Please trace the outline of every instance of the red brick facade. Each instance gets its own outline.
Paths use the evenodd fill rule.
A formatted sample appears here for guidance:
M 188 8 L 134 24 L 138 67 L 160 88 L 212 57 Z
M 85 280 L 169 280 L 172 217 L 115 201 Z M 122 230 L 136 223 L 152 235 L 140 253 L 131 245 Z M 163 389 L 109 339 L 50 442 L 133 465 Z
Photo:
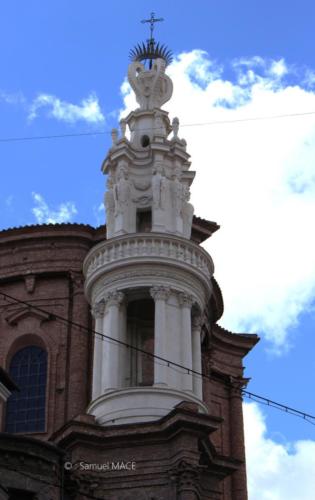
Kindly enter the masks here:
M 83 294 L 82 262 L 91 247 L 106 237 L 104 226 L 98 229 L 78 224 L 62 224 L 11 229 L 0 233 L 0 291 L 39 308 L 35 309 L 0 296 L 0 365 L 8 370 L 13 355 L 20 349 L 29 345 L 37 345 L 48 352 L 48 374 L 46 398 L 46 430 L 41 433 L 32 433 L 30 437 L 55 443 L 59 448 L 40 446 L 36 452 L 42 461 L 50 457 L 55 483 L 62 480 L 66 498 L 81 499 L 96 498 L 114 500 L 132 499 L 231 500 L 247 500 L 242 408 L 239 388 L 244 384 L 242 359 L 257 341 L 257 336 L 231 334 L 215 324 L 223 312 L 222 297 L 217 283 L 213 281 L 214 295 L 209 306 L 209 320 L 203 347 L 203 370 L 211 379 L 204 382 L 204 399 L 209 409 L 209 417 L 197 414 L 193 405 L 181 405 L 164 418 L 151 424 L 100 427 L 85 412 L 91 396 L 91 387 L 93 348 L 93 334 L 86 330 L 93 327 L 89 306 Z M 115 461 L 136 462 L 136 470 L 126 471 L 94 472 L 77 469 L 66 471 L 63 478 L 61 472 L 56 472 L 64 450 L 72 464 L 77 461 L 100 463 Z M 17 457 L 23 455 L 21 442 L 5 434 L 0 444 L 16 466 L 12 467 L 19 475 Z M 205 233 L 213 232 L 202 219 L 195 218 L 194 241 L 203 241 Z M 9 487 L 4 465 L 0 462 L 0 483 L 5 490 Z M 50 497 L 39 494 L 36 498 L 61 498 L 60 493 L 52 487 Z M 1 431 L 5 429 L 5 407 L 0 416 Z M 20 451 L 13 450 L 15 441 Z M 59 316 L 71 321 L 60 321 Z M 18 482 L 25 484 L 18 475 Z M 30 491 L 37 492 L 35 487 Z

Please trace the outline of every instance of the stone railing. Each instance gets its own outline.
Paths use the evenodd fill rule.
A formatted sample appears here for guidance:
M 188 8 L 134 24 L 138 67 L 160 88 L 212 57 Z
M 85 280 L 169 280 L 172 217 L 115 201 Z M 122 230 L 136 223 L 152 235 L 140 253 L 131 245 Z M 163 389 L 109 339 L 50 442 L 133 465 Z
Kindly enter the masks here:
M 130 234 L 110 239 L 99 244 L 90 251 L 85 260 L 83 268 L 86 279 L 95 272 L 122 261 L 146 258 L 152 258 L 155 262 L 160 259 L 162 263 L 164 259 L 188 265 L 201 272 L 210 279 L 214 271 L 213 263 L 209 254 L 202 248 L 193 242 L 174 236 L 169 236 L 165 234 L 150 233 L 142 234 Z

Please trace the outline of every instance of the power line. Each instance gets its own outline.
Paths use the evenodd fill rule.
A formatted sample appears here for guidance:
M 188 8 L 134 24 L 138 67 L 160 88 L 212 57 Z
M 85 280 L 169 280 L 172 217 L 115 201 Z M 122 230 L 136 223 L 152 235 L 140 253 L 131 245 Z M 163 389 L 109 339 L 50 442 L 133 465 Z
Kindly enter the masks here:
M 191 374 L 211 381 L 213 380 L 211 376 L 194 370 L 183 365 L 162 357 L 123 341 L 114 338 L 96 331 L 92 329 L 56 314 L 28 302 L 16 298 L 4 292 L 0 291 L 0 294 L 5 298 L 24 305 L 49 315 L 51 319 L 55 319 L 64 322 L 88 333 L 93 333 L 98 336 L 104 341 L 117 344 L 134 350 L 159 361 L 165 363 L 168 367 L 176 369 L 177 368 L 187 371 L 187 374 Z M 241 388 L 240 389 L 241 394 L 256 402 L 279 410 L 292 415 L 302 418 L 309 423 L 315 426 L 315 416 L 281 403 L 276 402 L 268 398 L 251 392 Z M 230 389 L 236 389 L 232 382 L 228 383 L 224 382 Z
M 315 417 L 311 415 L 301 411 L 287 406 L 256 394 L 250 392 L 245 390 L 246 389 L 241 389 L 242 394 L 249 399 L 260 404 L 264 404 L 265 405 L 279 410 L 284 412 L 301 418 L 305 420 L 315 426 L 315 421 L 313 423 L 312 419 L 315 420 Z
M 245 122 L 261 121 L 285 118 L 288 118 L 304 116 L 315 115 L 315 111 L 309 111 L 311 112 L 292 113 L 264 116 L 260 116 L 226 120 L 216 120 L 205 122 L 180 124 L 180 128 L 187 127 L 195 127 L 219 125 L 240 123 Z M 111 130 L 102 130 L 104 131 L 84 132 L 78 133 L 60 134 L 50 135 L 32 136 L 16 137 L 0 138 L 0 143 L 17 142 L 39 140 L 43 140 L 78 137 L 102 135 L 111 134 Z M 151 131 L 160 127 L 142 128 L 143 132 L 151 130 Z
M 67 138 L 71 137 L 92 136 L 99 135 L 103 135 L 109 133 L 111 133 L 107 131 L 97 131 L 93 132 L 84 132 L 80 133 L 64 134 L 49 135 L 37 136 L 14 137 L 4 138 L 0 138 L 0 142 L 13 142 L 38 140 L 49 139 Z

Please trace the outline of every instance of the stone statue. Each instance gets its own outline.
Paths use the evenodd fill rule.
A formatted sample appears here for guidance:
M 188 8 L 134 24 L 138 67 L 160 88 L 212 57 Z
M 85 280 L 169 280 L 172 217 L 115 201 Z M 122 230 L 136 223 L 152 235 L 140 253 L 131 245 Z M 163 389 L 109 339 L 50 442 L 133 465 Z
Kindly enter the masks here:
M 115 146 L 117 144 L 118 140 L 118 130 L 115 128 L 114 127 L 111 131 L 112 145 Z
M 125 119 L 121 119 L 120 121 L 120 125 L 121 133 L 122 138 L 125 138 L 126 134 L 126 126 L 127 124 Z
M 172 126 L 174 139 L 176 139 L 178 138 L 179 124 L 179 119 L 176 117 L 175 117 L 172 122 Z
M 107 181 L 107 190 L 105 193 L 104 198 L 104 202 L 106 213 L 106 221 L 107 237 L 111 237 L 113 235 L 114 229 L 114 222 L 115 206 L 115 202 L 113 184 L 113 180 L 111 176 L 108 176 Z
M 180 216 L 181 214 L 182 207 L 183 203 L 183 186 L 180 179 L 181 175 L 180 169 L 176 168 L 175 172 L 172 177 L 171 189 L 172 193 L 172 202 L 176 217 Z
M 130 198 L 130 182 L 129 182 L 127 169 L 122 166 L 118 172 L 118 176 L 116 184 L 114 187 L 115 212 L 115 215 L 124 213 L 128 211 Z
M 128 79 L 131 86 L 136 95 L 136 99 L 142 110 L 152 110 L 155 108 L 159 108 L 171 98 L 173 89 L 173 85 L 171 80 L 165 73 L 166 62 L 162 59 L 156 59 L 151 70 L 146 70 L 143 64 L 137 61 L 129 65 L 128 72 Z
M 166 201 L 167 179 L 165 178 L 163 166 L 158 164 L 155 168 L 153 172 L 152 181 L 152 189 L 153 207 L 159 209 L 164 209 Z
M 183 229 L 183 236 L 187 238 L 190 238 L 191 234 L 192 223 L 194 211 L 194 207 L 190 202 L 189 204 L 190 196 L 190 191 L 188 186 L 183 187 L 183 202 L 182 207 Z

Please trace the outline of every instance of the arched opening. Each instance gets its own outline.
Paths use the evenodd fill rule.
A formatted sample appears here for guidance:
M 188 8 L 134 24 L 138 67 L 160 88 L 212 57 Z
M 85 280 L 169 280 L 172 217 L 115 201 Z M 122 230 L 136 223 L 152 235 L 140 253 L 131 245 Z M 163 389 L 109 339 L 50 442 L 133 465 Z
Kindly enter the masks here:
M 150 298 L 144 298 L 129 302 L 127 309 L 127 328 L 128 342 L 135 347 L 140 350 L 146 351 L 153 354 L 154 352 L 154 301 Z M 127 386 L 152 386 L 154 382 L 154 358 L 134 349 L 130 349 L 129 360 L 129 372 L 127 375 Z
M 141 138 L 141 146 L 144 148 L 148 147 L 150 143 L 150 139 L 148 135 L 143 135 Z
M 9 398 L 7 402 L 5 431 L 13 433 L 22 432 L 41 432 L 45 431 L 45 416 L 46 394 L 47 372 L 47 351 L 37 346 L 33 345 L 24 347 L 15 353 L 10 362 L 9 371 L 10 376 L 19 387 L 19 391 L 14 392 Z

